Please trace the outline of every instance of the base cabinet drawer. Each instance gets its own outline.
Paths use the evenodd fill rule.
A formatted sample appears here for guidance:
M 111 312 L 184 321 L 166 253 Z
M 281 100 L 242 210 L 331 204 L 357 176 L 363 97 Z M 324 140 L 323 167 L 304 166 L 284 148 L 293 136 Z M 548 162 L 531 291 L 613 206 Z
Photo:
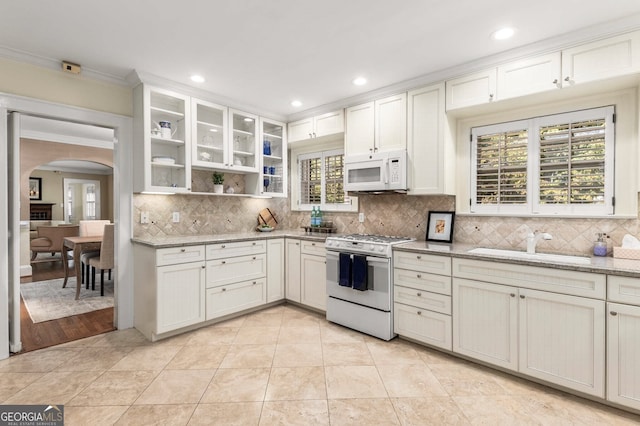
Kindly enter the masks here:
M 326 256 L 325 244 L 321 242 L 310 241 L 302 240 L 301 243 L 301 252 L 305 254 L 315 255 L 320 256 Z
M 435 293 L 451 296 L 451 276 L 437 275 L 419 271 L 396 268 L 394 270 L 394 285 L 399 285 L 405 287 L 409 287 Z
M 394 261 L 394 267 L 407 270 L 418 271 L 434 274 L 449 276 L 451 275 L 452 267 L 451 257 L 445 256 L 399 251 L 394 251 L 393 257 Z
M 161 266 L 179 264 L 189 262 L 205 261 L 205 245 L 198 245 L 196 246 L 176 247 L 157 249 L 156 252 L 156 266 Z
M 394 285 L 394 301 L 400 303 L 405 304 L 428 310 L 437 312 L 448 315 L 451 315 L 451 297 L 449 296 L 428 292 L 421 290 L 402 286 Z
M 266 303 L 266 280 L 264 278 L 254 280 L 241 282 L 233 284 L 210 288 L 206 289 L 206 320 L 208 320 L 238 312 Z
M 427 344 L 448 350 L 452 350 L 452 320 L 451 316 L 414 307 L 398 303 L 394 304 L 394 332 L 402 336 Z
M 207 288 L 215 286 L 266 277 L 266 254 L 253 255 L 211 260 L 207 261 Z
M 208 260 L 217 259 L 240 256 L 252 255 L 266 252 L 266 240 L 260 240 L 256 241 L 243 241 L 226 243 L 212 244 L 206 246 L 206 259 Z

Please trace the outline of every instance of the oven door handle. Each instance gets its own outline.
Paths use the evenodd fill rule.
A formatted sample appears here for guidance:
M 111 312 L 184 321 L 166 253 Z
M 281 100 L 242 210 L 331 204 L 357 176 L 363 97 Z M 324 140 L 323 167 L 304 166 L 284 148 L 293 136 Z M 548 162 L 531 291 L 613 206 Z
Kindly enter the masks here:
M 371 256 L 367 256 L 366 259 L 368 263 L 372 263 L 389 264 L 389 259 L 387 258 L 377 257 Z

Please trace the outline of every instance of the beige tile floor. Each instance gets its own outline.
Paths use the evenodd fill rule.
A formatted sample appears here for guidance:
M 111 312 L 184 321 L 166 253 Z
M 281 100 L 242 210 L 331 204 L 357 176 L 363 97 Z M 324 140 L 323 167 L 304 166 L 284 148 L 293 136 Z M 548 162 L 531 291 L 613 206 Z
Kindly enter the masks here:
M 149 424 L 172 425 L 424 425 L 467 424 L 611 425 L 640 424 L 640 417 L 538 385 L 398 339 L 385 342 L 327 322 L 322 316 L 288 305 L 282 305 L 151 344 L 134 329 L 118 331 L 51 348 L 16 356 L 0 362 L 0 404 L 65 404 L 65 425 Z

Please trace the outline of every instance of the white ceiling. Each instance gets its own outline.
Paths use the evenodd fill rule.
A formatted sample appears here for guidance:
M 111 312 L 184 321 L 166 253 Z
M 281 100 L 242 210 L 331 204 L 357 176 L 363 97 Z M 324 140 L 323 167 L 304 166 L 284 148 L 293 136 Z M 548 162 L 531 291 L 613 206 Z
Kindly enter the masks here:
M 621 24 L 640 23 L 640 0 L 634 0 L 449 0 L 315 0 L 118 0 L 98 1 L 76 0 L 21 0 L 0 2 L 0 55 L 36 59 L 40 63 L 58 64 L 62 59 L 81 64 L 84 72 L 122 81 L 135 69 L 173 81 L 197 87 L 254 108 L 255 112 L 286 116 L 416 78 L 495 54 L 587 28 L 604 34 Z M 517 28 L 516 35 L 508 41 L 498 42 L 490 39 L 490 33 L 506 24 Z M 350 81 L 360 74 L 370 79 L 366 86 L 356 87 Z M 190 82 L 189 75 L 201 73 L 207 81 L 199 85 Z M 289 104 L 294 99 L 302 100 L 303 106 L 296 109 Z

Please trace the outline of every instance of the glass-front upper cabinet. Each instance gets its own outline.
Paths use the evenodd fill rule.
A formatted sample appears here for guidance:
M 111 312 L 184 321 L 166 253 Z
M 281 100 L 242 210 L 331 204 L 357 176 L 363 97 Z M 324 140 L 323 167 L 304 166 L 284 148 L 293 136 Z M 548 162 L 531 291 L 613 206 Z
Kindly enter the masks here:
M 190 102 L 188 97 L 174 92 L 141 84 L 134 89 L 134 141 L 134 192 L 154 192 L 177 193 L 190 191 L 191 160 L 190 139 L 191 127 L 189 123 Z
M 287 149 L 286 128 L 284 123 L 279 122 L 264 118 L 260 118 L 260 123 L 262 146 L 262 153 L 261 157 L 262 169 L 262 187 L 260 192 L 265 195 L 283 197 L 287 197 Z
M 230 169 L 238 173 L 249 172 L 259 172 L 259 167 L 257 143 L 258 120 L 258 116 L 251 114 L 229 109 L 230 137 L 229 143 L 230 147 L 228 161 Z
M 192 123 L 192 163 L 194 167 L 207 168 L 227 168 L 229 162 L 227 159 L 228 133 L 226 128 L 228 117 L 228 108 L 205 101 L 196 99 L 192 99 L 191 110 L 193 118 Z

